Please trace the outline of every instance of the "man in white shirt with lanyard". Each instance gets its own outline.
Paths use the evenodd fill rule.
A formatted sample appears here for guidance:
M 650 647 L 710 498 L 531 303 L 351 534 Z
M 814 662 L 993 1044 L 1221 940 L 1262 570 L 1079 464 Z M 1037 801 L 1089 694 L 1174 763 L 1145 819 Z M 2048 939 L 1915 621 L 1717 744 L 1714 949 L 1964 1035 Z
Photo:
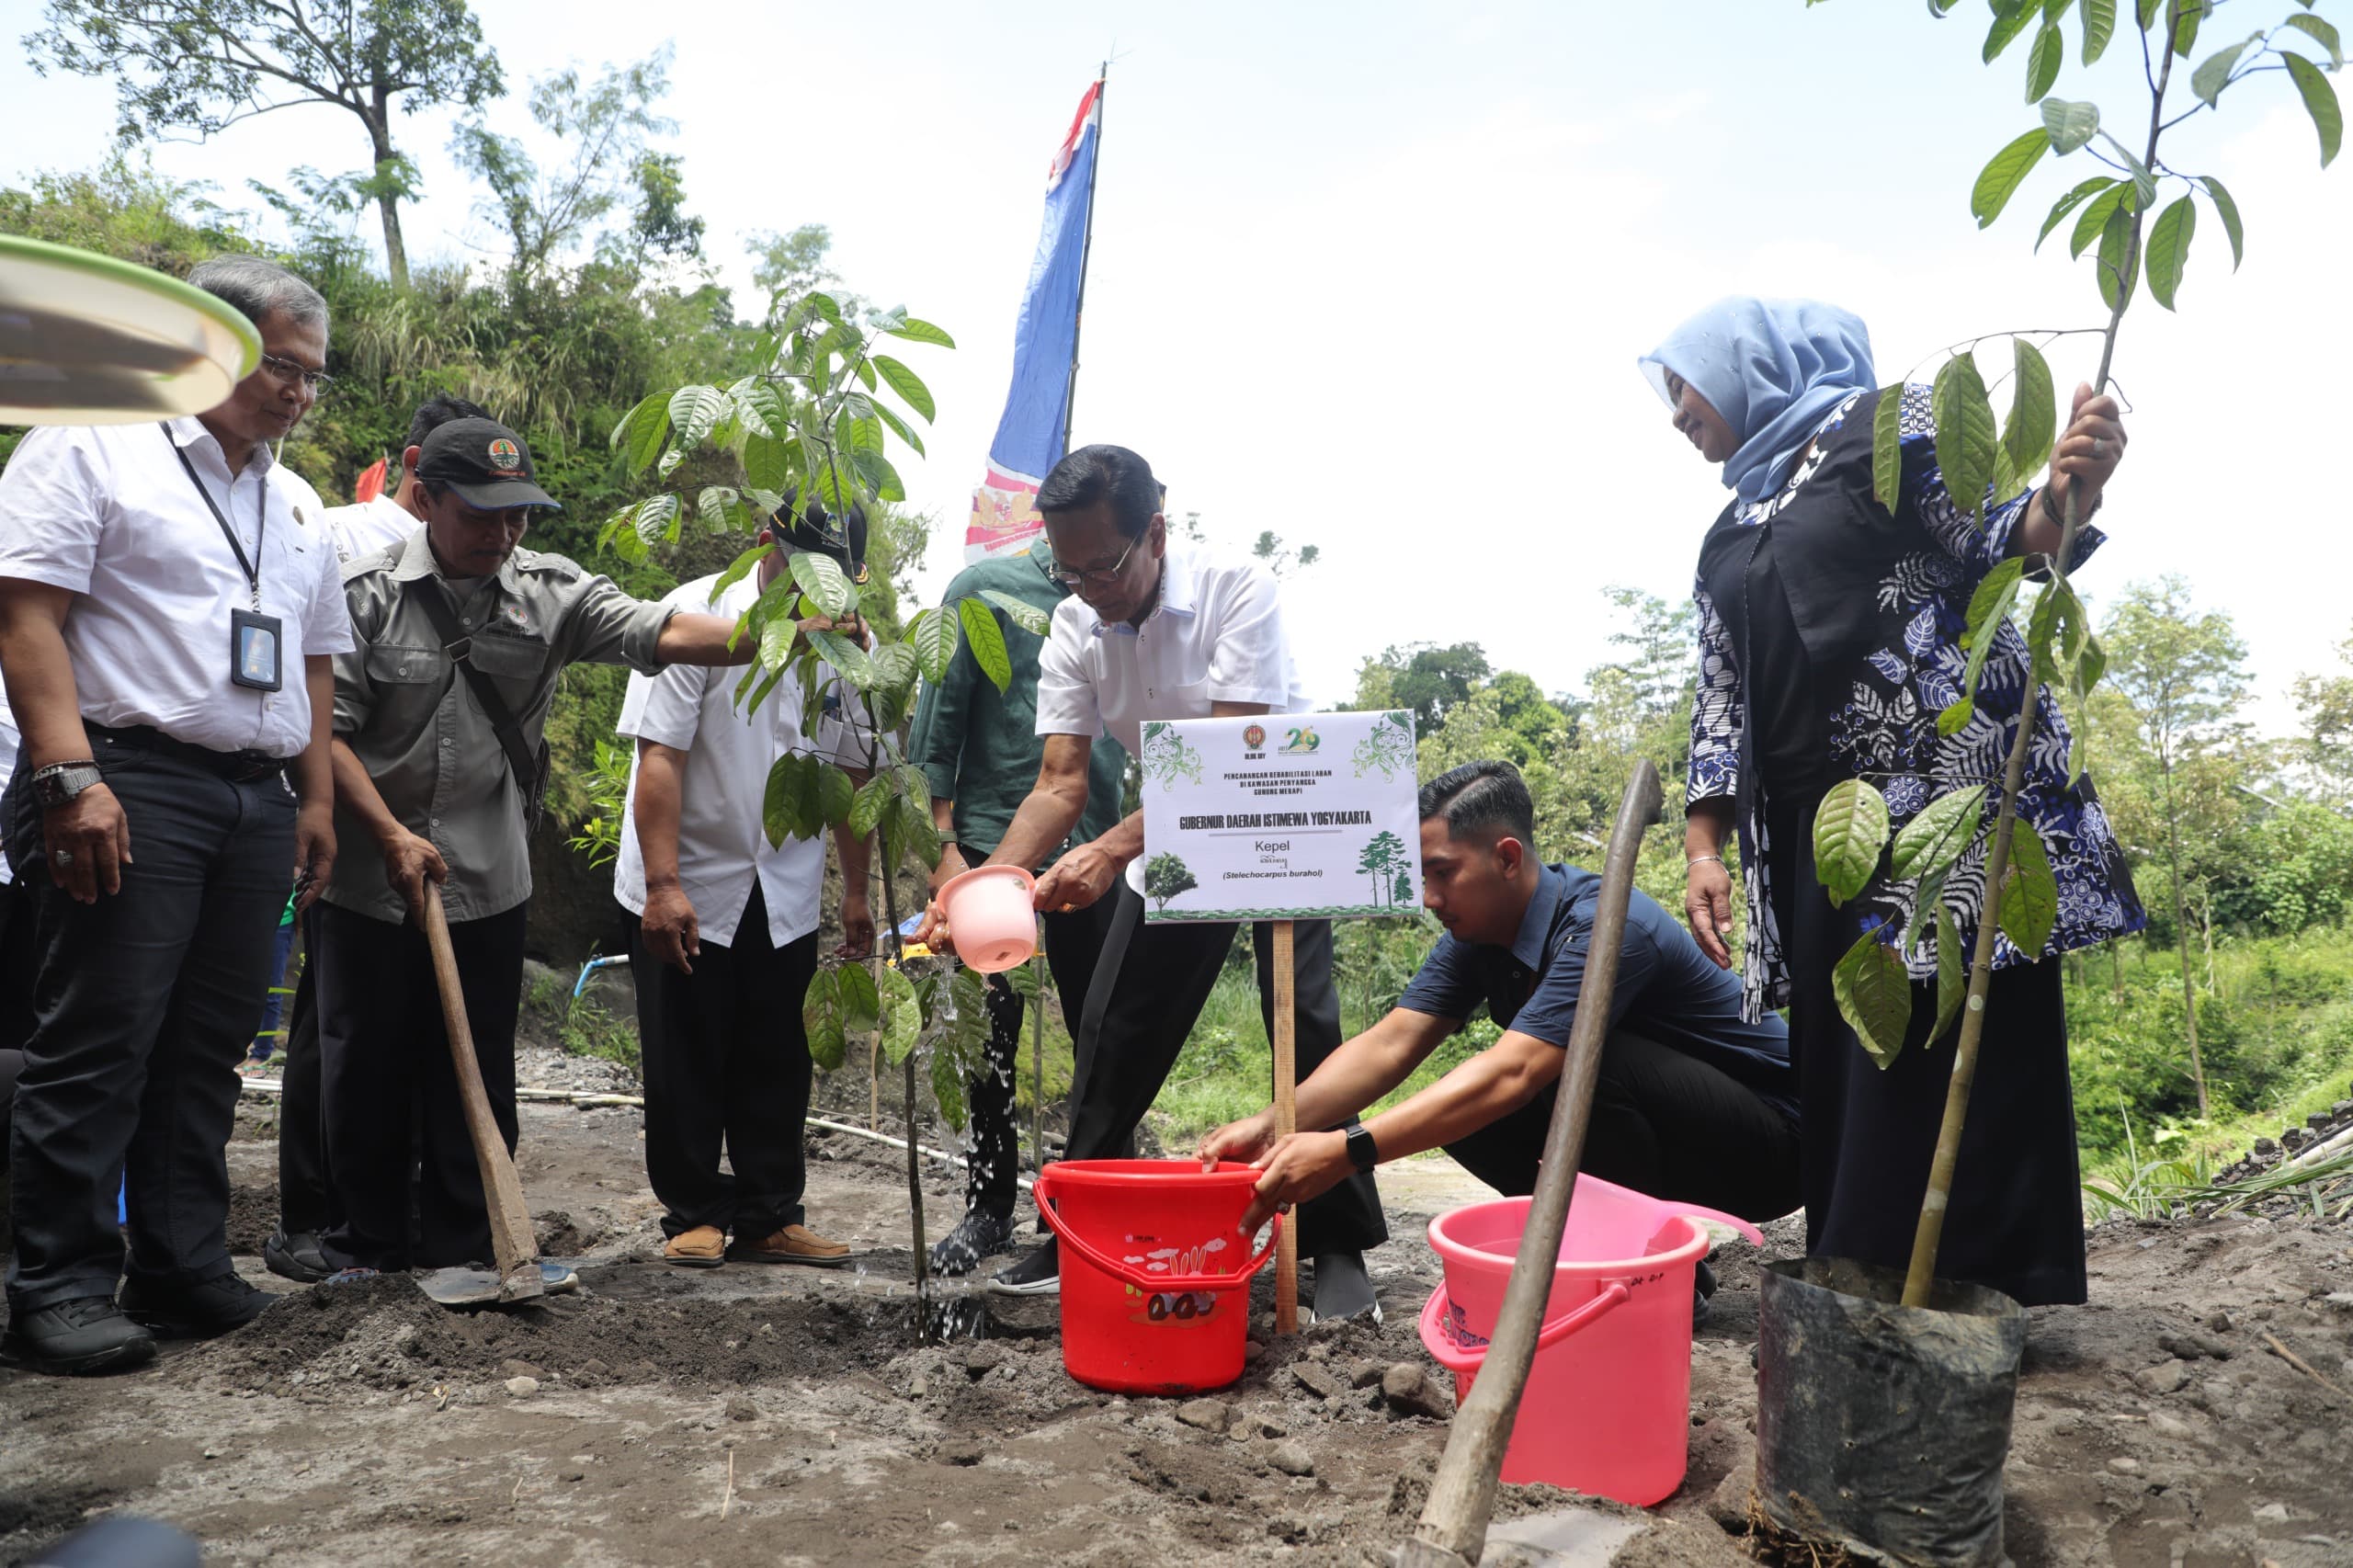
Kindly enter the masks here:
M 1036 733 L 1048 738 L 1038 780 L 987 863 L 1035 867 L 1063 843 L 1086 807 L 1092 742 L 1107 733 L 1142 759 L 1144 721 L 1308 711 L 1285 641 L 1276 581 L 1257 562 L 1222 560 L 1168 538 L 1158 484 L 1144 459 L 1124 448 L 1098 444 L 1072 452 L 1049 473 L 1037 496 L 1059 579 L 1074 590 L 1055 610 L 1039 673 Z M 1082 1016 L 1066 1159 L 1120 1157 L 1174 1063 L 1232 949 L 1238 922 L 1144 923 L 1141 811 L 1096 840 L 1071 847 L 1037 882 L 1034 903 L 1042 911 L 1086 907 L 1108 894 L 1120 899 Z M 1369 1168 L 1300 1208 L 1300 1252 L 1314 1260 L 1314 1311 L 1320 1318 L 1378 1311 L 1361 1253 L 1388 1236 Z M 1295 1010 L 1298 1071 L 1302 1079 L 1341 1042 L 1329 920 L 1295 922 Z M 1058 1290 L 1058 1251 L 1051 1240 L 993 1281 L 999 1290 L 1030 1294 Z M 1269 926 L 1253 926 L 1262 1006 L 1271 1038 L 1273 994 Z M 916 939 L 933 942 L 946 926 L 936 900 Z
M 23 740 L 18 767 L 1 805 L 9 853 L 36 908 L 40 1011 L 18 1089 L 11 1142 L 17 1253 L 7 1283 L 11 1319 L 0 1358 L 44 1371 L 74 1372 L 132 1365 L 153 1356 L 153 1335 L 202 1336 L 241 1326 L 274 1300 L 237 1278 L 224 1235 L 229 1190 L 224 1157 L 240 1083 L 235 1068 L 258 1026 L 290 877 L 308 902 L 335 862 L 328 726 L 333 708 L 332 655 L 353 645 L 332 549 L 298 521 L 267 444 L 290 431 L 325 382 L 326 302 L 298 278 L 256 257 L 202 263 L 188 278 L 249 316 L 263 340 L 261 364 L 214 410 L 165 423 L 33 430 L 0 475 L 0 664 Z M 116 1184 L 127 1176 L 129 1252 L 116 1224 Z
M 837 700 L 827 701 L 813 734 L 803 733 L 804 683 L 822 684 L 833 672 L 821 663 L 810 675 L 788 676 L 756 710 L 736 703 L 734 676 L 684 665 L 631 677 L 618 731 L 637 743 L 614 884 L 617 899 L 640 920 L 631 943 L 643 1062 L 647 1175 L 664 1210 L 665 1260 L 687 1267 L 716 1267 L 725 1262 L 841 1267 L 850 1249 L 809 1229 L 804 1206 L 803 1126 L 813 1078 L 801 1003 L 816 969 L 824 849 L 822 838 L 768 843 L 762 809 L 770 769 L 789 753 L 824 756 L 863 783 L 868 761 L 860 730 L 844 722 Z M 779 512 L 759 537 L 775 547 L 751 574 L 711 598 L 717 574 L 682 585 L 664 603 L 737 618 L 777 579 L 789 554 L 809 550 L 833 557 L 857 583 L 865 581 L 866 517 L 854 507 L 842 529 L 813 501 L 800 520 Z M 867 843 L 838 825 L 833 835 L 843 872 L 845 950 L 865 956 L 874 948 Z

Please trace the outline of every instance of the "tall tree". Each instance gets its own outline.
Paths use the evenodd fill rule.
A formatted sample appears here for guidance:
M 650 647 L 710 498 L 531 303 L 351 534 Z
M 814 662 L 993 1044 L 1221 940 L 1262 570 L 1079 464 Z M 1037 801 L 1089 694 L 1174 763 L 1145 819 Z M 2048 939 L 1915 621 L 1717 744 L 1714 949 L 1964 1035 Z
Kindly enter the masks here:
M 2186 1038 L 2200 1118 L 2210 1115 L 2210 1102 L 2198 1037 L 2196 993 L 2189 950 L 2189 914 L 2183 866 L 2183 843 L 2188 773 L 2207 773 L 2223 752 L 2246 737 L 2245 725 L 2237 718 L 2247 698 L 2245 646 L 2227 613 L 2194 611 L 2187 579 L 2172 574 L 2154 583 L 2129 586 L 2110 614 L 2105 636 L 2109 682 L 2131 705 L 2143 750 L 2158 774 L 2157 798 L 2170 878 L 2184 991 Z
M 667 94 L 671 47 L 665 44 L 652 56 L 626 66 L 608 66 L 592 81 L 572 67 L 534 81 L 529 97 L 530 117 L 563 151 L 563 158 L 542 166 L 517 138 L 494 132 L 479 117 L 460 126 L 452 138 L 452 153 L 492 189 L 487 210 L 506 230 L 516 279 L 527 286 L 543 279 L 561 258 L 597 234 L 608 217 L 633 201 L 627 242 L 640 253 L 692 256 L 699 246 L 703 221 L 685 216 L 677 158 L 651 150 L 650 138 L 675 131 L 675 123 L 653 111 L 654 103 Z
M 24 39 L 37 71 L 52 67 L 116 80 L 119 132 L 127 139 L 145 139 L 186 130 L 202 138 L 255 116 L 307 104 L 333 104 L 356 116 L 368 131 L 373 161 L 368 174 L 348 176 L 352 189 L 379 209 L 390 277 L 404 290 L 410 278 L 398 204 L 416 192 L 415 165 L 395 147 L 391 119 L 396 98 L 404 113 L 438 103 L 474 108 L 505 91 L 503 74 L 465 0 L 49 0 L 42 29 Z
M 1360 710 L 1395 708 L 1414 710 L 1417 735 L 1429 736 L 1441 726 L 1448 712 L 1470 698 L 1488 677 L 1492 669 L 1480 643 L 1465 642 L 1441 648 L 1427 643 L 1388 647 L 1378 659 L 1366 659 L 1359 666 L 1357 699 L 1353 706 Z
M 2303 728 L 2294 746 L 2312 790 L 2325 801 L 2341 808 L 2353 801 L 2353 638 L 2338 645 L 2342 666 L 2338 673 L 2298 676 L 2292 688 Z

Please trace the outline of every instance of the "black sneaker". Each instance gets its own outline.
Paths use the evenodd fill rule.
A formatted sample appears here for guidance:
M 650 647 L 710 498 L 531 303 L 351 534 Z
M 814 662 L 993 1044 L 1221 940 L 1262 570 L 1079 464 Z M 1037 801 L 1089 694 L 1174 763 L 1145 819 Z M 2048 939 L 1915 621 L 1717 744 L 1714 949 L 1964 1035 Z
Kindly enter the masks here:
M 65 1301 L 40 1309 L 14 1312 L 6 1335 L 0 1338 L 0 1362 L 27 1369 L 59 1374 L 84 1374 L 138 1367 L 153 1359 L 157 1350 L 153 1335 L 131 1319 L 107 1296 L 96 1296 Z
M 930 1250 L 930 1267 L 935 1273 L 947 1277 L 961 1277 L 972 1271 L 983 1258 L 1006 1250 L 1014 1236 L 1011 1216 L 978 1206 L 969 1209 L 958 1224 Z
M 165 1338 L 210 1338 L 244 1326 L 283 1297 L 256 1289 L 232 1271 L 193 1285 L 162 1286 L 127 1278 L 119 1297 L 123 1312 Z
M 1360 1253 L 1318 1255 L 1313 1260 L 1313 1319 L 1318 1323 L 1368 1315 L 1376 1325 L 1383 1321 L 1376 1293 Z
M 992 1276 L 988 1288 L 995 1293 L 1024 1296 L 1059 1294 L 1058 1243 L 1051 1239 L 1015 1265 Z
M 1695 1269 L 1695 1295 L 1691 1326 L 1696 1330 L 1706 1324 L 1711 1313 L 1711 1299 L 1717 1289 L 1717 1278 L 1704 1257 L 1697 1263 Z
M 266 1241 L 262 1256 L 268 1271 L 299 1283 L 318 1283 L 335 1272 L 335 1267 L 324 1256 L 318 1233 L 310 1232 L 290 1233 L 281 1229 Z

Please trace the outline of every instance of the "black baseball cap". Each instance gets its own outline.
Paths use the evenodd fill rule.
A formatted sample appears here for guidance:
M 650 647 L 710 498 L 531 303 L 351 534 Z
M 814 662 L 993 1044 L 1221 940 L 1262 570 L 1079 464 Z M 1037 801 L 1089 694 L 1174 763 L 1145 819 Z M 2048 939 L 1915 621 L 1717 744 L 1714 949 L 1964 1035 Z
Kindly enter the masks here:
M 535 483 L 531 458 L 521 437 L 505 426 L 486 418 L 460 418 L 438 426 L 424 440 L 415 471 L 418 479 L 437 485 L 447 484 L 472 506 L 494 512 L 521 506 L 561 509 L 560 505 Z
M 798 496 L 797 488 L 785 492 L 784 505 L 772 515 L 768 526 L 779 542 L 831 557 L 853 583 L 864 584 L 869 578 L 867 553 L 869 536 L 868 521 L 862 506 L 852 505 L 845 520 L 832 517 L 815 496 L 809 497 L 796 518 L 793 511 Z

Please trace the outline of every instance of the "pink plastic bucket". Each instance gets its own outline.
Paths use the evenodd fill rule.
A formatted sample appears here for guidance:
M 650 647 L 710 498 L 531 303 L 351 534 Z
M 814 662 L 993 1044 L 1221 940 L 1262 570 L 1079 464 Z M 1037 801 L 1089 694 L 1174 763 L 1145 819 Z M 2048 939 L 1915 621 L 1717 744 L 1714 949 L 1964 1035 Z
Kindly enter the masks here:
M 1500 1473 L 1506 1483 L 1548 1483 L 1646 1507 L 1673 1494 L 1687 1467 L 1691 1328 L 1695 1267 L 1711 1243 L 1693 1215 L 1721 1221 L 1761 1244 L 1761 1233 L 1743 1220 L 1693 1205 L 1659 1200 L 1589 1176 L 1579 1175 L 1538 1346 Z M 1472 1205 L 1438 1216 L 1428 1226 L 1428 1239 L 1445 1265 L 1445 1283 L 1432 1294 L 1420 1317 L 1420 1337 L 1433 1358 L 1456 1375 L 1458 1402 L 1469 1396 L 1492 1335 L 1532 1200 L 1523 1197 Z
M 938 896 L 957 954 L 968 967 L 984 973 L 1001 972 L 1029 960 L 1036 949 L 1037 923 L 1031 901 L 1034 880 L 1029 872 L 1014 865 L 983 866 L 961 873 L 940 887 Z

